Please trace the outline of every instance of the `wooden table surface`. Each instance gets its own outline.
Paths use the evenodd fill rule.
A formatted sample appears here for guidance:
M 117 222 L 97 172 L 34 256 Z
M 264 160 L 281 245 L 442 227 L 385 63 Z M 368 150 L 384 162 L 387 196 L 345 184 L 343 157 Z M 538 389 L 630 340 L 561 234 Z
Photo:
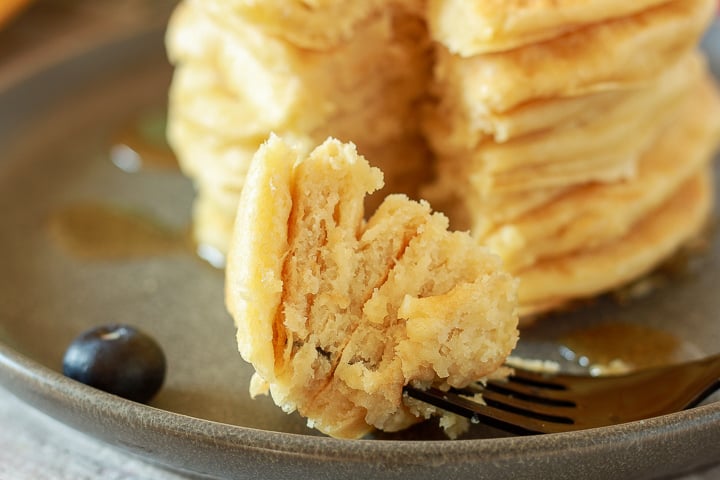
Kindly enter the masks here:
M 0 480 L 25 480 L 140 479 L 169 480 L 184 479 L 190 477 L 167 471 L 95 440 L 60 423 L 24 404 L 7 391 L 0 387 Z M 0 31 L 0 89 L 36 68 L 38 63 L 62 56 L 75 49 L 83 48 L 99 35 L 109 35 L 127 32 L 148 18 L 162 18 L 172 0 L 116 0 L 112 1 L 74 0 L 69 1 L 51 0 L 39 1 Z M 681 480 L 703 480 L 720 479 L 720 465 L 709 469 L 683 476 Z

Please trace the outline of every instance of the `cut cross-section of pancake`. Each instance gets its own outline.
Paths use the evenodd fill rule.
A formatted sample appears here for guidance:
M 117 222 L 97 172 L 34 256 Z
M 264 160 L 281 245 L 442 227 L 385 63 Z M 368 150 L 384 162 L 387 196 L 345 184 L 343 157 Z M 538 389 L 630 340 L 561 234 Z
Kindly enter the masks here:
M 447 218 L 401 195 L 390 195 L 367 221 L 363 220 L 364 197 L 382 186 L 382 173 L 357 154 L 354 146 L 330 139 L 305 158 L 277 137 L 271 137 L 253 158 L 241 199 L 228 263 L 226 301 L 237 327 L 240 353 L 257 369 L 251 388 L 253 395 L 269 390 L 275 402 L 286 411 L 298 411 L 317 429 L 337 437 L 360 437 L 373 428 L 394 431 L 418 422 L 427 412 L 414 410 L 402 401 L 402 386 L 461 386 L 497 371 L 517 341 L 516 281 L 502 270 L 501 261 L 464 232 L 449 232 Z

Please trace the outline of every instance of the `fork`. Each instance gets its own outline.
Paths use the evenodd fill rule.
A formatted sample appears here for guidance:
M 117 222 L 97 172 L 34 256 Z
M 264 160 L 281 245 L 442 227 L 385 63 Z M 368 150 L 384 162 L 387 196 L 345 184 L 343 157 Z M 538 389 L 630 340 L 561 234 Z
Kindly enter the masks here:
M 720 354 L 695 361 L 642 370 L 623 375 L 599 377 L 562 374 L 546 374 L 517 369 L 507 379 L 490 381 L 486 384 L 476 383 L 462 389 L 451 389 L 447 392 L 434 388 L 422 390 L 408 386 L 403 389 L 408 396 L 470 419 L 472 423 L 483 423 L 517 434 L 557 433 L 619 424 L 667 414 L 695 406 L 720 387 Z M 479 393 L 483 400 L 477 401 L 470 398 Z

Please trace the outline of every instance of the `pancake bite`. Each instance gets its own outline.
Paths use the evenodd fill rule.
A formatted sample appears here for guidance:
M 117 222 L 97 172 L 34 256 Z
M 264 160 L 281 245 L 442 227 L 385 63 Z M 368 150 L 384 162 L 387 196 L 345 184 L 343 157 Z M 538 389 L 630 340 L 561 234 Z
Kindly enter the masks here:
M 389 195 L 368 220 L 364 221 L 364 197 L 382 186 L 382 173 L 357 154 L 354 145 L 329 139 L 306 156 L 273 135 L 254 156 L 241 197 L 227 268 L 226 302 L 237 326 L 240 353 L 257 370 L 250 389 L 253 395 L 270 392 L 274 401 L 287 412 L 298 411 L 311 425 L 332 437 L 357 438 L 376 428 L 392 432 L 404 428 L 435 412 L 403 402 L 402 387 L 408 384 L 419 388 L 461 386 L 497 372 L 518 340 L 516 281 L 502 270 L 501 260 L 465 233 L 448 231 L 448 218 L 432 211 L 426 202 L 413 202 L 403 195 Z

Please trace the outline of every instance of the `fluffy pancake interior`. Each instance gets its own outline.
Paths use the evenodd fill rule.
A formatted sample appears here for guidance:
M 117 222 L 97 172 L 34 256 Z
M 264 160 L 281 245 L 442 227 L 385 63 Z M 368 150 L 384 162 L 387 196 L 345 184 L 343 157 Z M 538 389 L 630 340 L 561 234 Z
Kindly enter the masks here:
M 257 182 L 243 191 L 234 242 L 228 267 L 228 303 L 237 323 L 241 354 L 256 367 L 255 394 L 267 386 L 276 402 L 287 411 L 298 410 L 315 427 L 333 436 L 358 437 L 373 427 L 395 431 L 419 420 L 417 412 L 411 412 L 402 400 L 402 385 L 461 386 L 496 371 L 517 342 L 516 282 L 502 270 L 499 258 L 480 246 L 466 233 L 447 232 L 447 218 L 431 211 L 427 204 L 414 202 L 401 195 L 389 195 L 367 222 L 362 219 L 365 194 L 381 186 L 381 173 L 356 153 L 353 145 L 329 140 L 300 161 L 278 138 L 271 138 L 254 159 L 249 173 Z M 276 295 L 237 299 L 237 295 L 261 283 L 261 278 L 279 279 L 281 286 Z M 275 222 L 246 223 L 262 216 L 269 196 L 282 197 L 282 208 L 271 208 L 278 215 Z M 262 356 L 246 355 L 249 345 L 260 341 L 268 343 L 255 349 L 266 353 Z M 279 256 L 280 264 L 261 256 L 267 252 Z M 266 161 L 280 156 L 291 157 L 284 162 Z M 253 338 L 254 328 L 266 335 Z M 272 266 L 272 273 L 257 266 Z M 283 168 L 282 175 L 272 169 Z M 255 250 L 243 246 L 254 244 Z

